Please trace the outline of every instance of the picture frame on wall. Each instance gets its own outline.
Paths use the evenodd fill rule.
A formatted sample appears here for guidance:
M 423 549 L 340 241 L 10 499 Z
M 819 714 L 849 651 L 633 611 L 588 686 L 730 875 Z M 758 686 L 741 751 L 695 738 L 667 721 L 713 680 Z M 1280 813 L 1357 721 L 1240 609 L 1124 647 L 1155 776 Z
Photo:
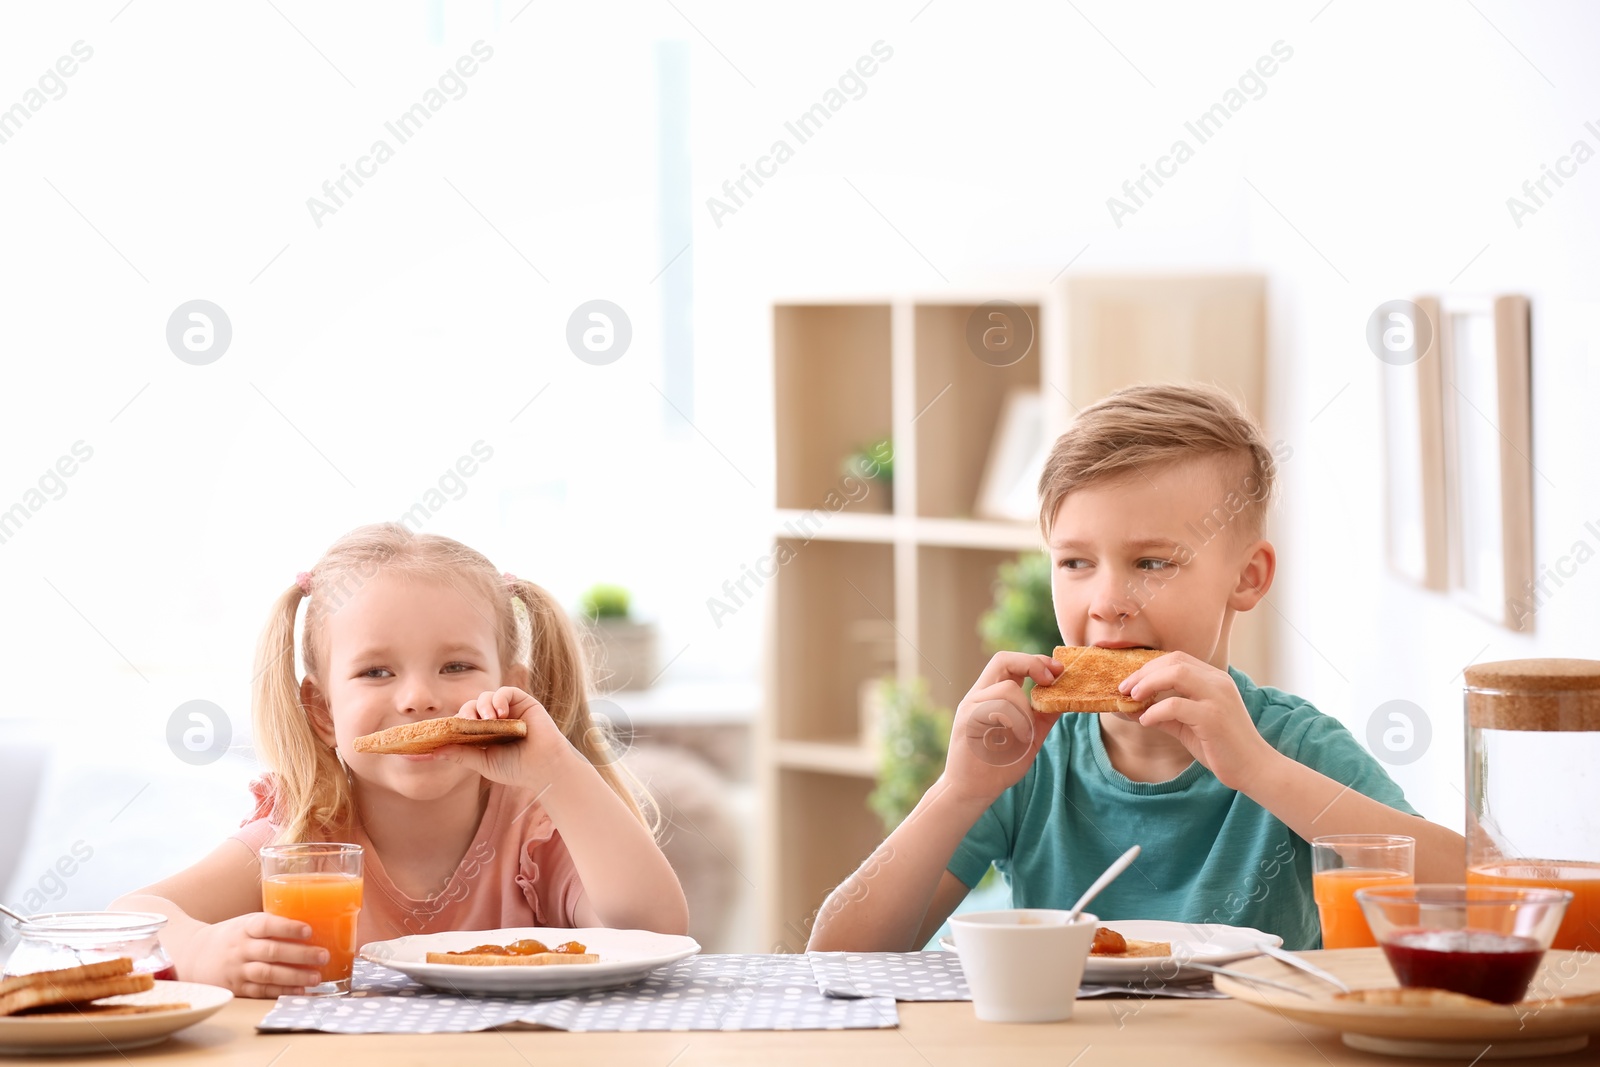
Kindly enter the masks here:
M 1381 367 L 1382 382 L 1381 395 L 1385 464 L 1385 539 L 1388 564 L 1395 573 L 1429 590 L 1447 591 L 1449 571 L 1439 329 L 1439 299 L 1421 295 L 1411 302 L 1426 322 L 1395 323 L 1416 339 L 1426 338 L 1422 353 L 1413 361 L 1384 361 Z
M 1443 298 L 1439 303 L 1440 373 L 1449 592 L 1478 614 L 1516 631 L 1532 629 L 1531 612 L 1517 610 L 1533 580 L 1532 505 L 1533 480 L 1537 473 L 1532 459 L 1529 304 L 1524 296 L 1506 295 L 1493 298 Z
M 1050 444 L 1044 429 L 1044 409 L 1040 391 L 1035 388 L 1014 388 L 1007 393 L 995 428 L 973 513 L 984 519 L 1027 522 L 1036 521 L 1038 508 L 1037 484 L 1047 458 Z

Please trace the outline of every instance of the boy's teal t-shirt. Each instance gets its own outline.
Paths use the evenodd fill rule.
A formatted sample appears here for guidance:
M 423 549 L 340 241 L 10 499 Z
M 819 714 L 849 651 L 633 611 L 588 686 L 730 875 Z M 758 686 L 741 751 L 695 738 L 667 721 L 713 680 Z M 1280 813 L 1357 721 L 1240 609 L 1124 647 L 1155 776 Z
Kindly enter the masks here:
M 1141 858 L 1098 896 L 1089 910 L 1104 920 L 1154 919 L 1251 927 L 1279 935 L 1290 950 L 1319 948 L 1320 926 L 1313 897 L 1310 845 L 1257 803 L 1224 785 L 1197 760 L 1171 781 L 1136 783 L 1112 768 L 1095 714 L 1069 715 L 1054 729 L 1023 779 L 1005 792 L 977 822 L 954 853 L 947 869 L 969 887 L 977 884 L 992 861 L 1009 877 L 1015 907 L 1068 908 L 1121 853 L 1135 844 L 1142 846 Z M 1293 694 L 1255 685 L 1245 674 L 1228 668 L 1260 735 L 1279 752 L 1390 807 L 1416 816 L 1399 787 L 1341 723 Z

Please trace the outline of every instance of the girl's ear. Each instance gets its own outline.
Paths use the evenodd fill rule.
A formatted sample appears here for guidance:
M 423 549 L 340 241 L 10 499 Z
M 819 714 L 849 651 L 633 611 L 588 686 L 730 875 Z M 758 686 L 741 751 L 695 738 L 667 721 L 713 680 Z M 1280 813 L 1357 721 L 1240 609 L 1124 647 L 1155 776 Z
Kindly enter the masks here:
M 326 699 L 312 678 L 308 675 L 301 681 L 300 701 L 305 710 L 309 722 L 317 737 L 331 748 L 336 747 L 337 741 Z
M 526 665 L 520 664 L 514 664 L 504 672 L 504 684 L 513 686 L 527 692 L 531 690 L 531 673 Z

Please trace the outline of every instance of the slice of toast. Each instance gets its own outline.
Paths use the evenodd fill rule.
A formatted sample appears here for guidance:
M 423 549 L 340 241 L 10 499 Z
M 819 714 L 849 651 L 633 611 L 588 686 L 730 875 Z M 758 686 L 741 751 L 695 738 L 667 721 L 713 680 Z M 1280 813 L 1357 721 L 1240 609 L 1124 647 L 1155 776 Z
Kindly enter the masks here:
M 600 959 L 597 953 L 542 953 L 527 955 L 469 954 L 457 954 L 430 952 L 426 954 L 426 963 L 472 966 L 536 966 L 595 963 Z
M 1469 1009 L 1494 1009 L 1498 1006 L 1489 1001 L 1456 992 L 1424 987 L 1401 987 L 1403 988 L 1365 989 L 1335 993 L 1333 1000 L 1374 1005 L 1435 1009 L 1444 1008 Z
M 4 997 L 14 992 L 42 984 L 61 984 L 124 975 L 132 972 L 132 960 L 126 956 L 65 968 L 43 971 L 0 979 L 0 997 Z
M 356 738 L 354 742 L 355 751 L 364 753 L 422 755 L 451 744 L 471 744 L 504 743 L 527 737 L 527 725 L 522 719 L 483 719 L 456 717 L 444 717 L 408 723 Z
M 28 1018 L 61 1019 L 75 1019 L 81 1016 L 92 1016 L 97 1017 L 139 1015 L 190 1010 L 191 1004 L 186 1002 L 158 1003 L 93 1002 L 60 1004 L 34 1009 L 21 1013 Z
M 1120 952 L 1090 952 L 1094 959 L 1116 959 L 1166 957 L 1172 955 L 1171 943 L 1126 939 L 1126 948 Z
M 92 1001 L 105 997 L 145 992 L 154 988 L 154 977 L 148 974 L 122 974 L 106 977 L 70 980 L 58 982 L 42 979 L 35 983 L 0 996 L 0 1017 L 42 1007 Z
M 1032 708 L 1041 713 L 1138 713 L 1147 709 L 1151 702 L 1129 700 L 1118 691 L 1119 684 L 1146 663 L 1166 653 L 1162 650 L 1146 649 L 1115 649 L 1063 646 L 1055 649 L 1054 658 L 1066 668 L 1052 685 L 1035 685 L 1031 695 Z

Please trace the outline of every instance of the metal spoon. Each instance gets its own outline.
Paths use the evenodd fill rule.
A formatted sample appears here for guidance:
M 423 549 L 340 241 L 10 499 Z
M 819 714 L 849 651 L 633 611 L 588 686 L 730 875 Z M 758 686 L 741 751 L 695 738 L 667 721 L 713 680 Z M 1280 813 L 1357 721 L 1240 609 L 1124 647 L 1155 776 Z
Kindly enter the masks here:
M 29 922 L 29 917 L 19 914 L 3 904 L 0 904 L 0 914 L 10 919 L 15 923 L 22 924 Z
M 1314 996 L 1305 990 L 1267 978 L 1228 968 L 1189 961 L 1184 961 L 1183 967 L 1193 969 L 1253 983 L 1263 985 L 1309 998 Z
M 1135 845 L 1124 853 L 1094 881 L 1073 906 L 1063 923 L 1068 925 L 1072 924 L 1086 905 L 1131 865 L 1141 853 L 1141 846 Z
M 1326 970 L 1295 954 L 1272 945 L 1263 943 L 1259 947 L 1262 953 L 1300 970 L 1327 983 L 1345 994 L 1351 992 L 1350 987 Z

